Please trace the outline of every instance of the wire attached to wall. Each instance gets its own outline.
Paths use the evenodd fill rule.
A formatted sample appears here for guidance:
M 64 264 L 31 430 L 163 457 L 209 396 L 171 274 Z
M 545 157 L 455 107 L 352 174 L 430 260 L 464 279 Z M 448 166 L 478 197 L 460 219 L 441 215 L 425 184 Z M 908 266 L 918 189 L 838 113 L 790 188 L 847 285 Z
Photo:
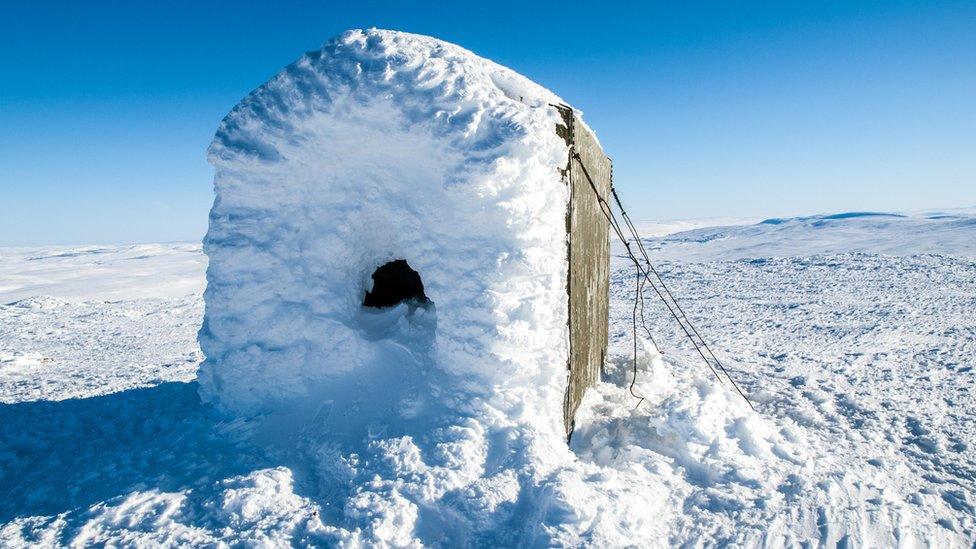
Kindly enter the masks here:
M 634 263 L 637 271 L 637 293 L 632 316 L 634 339 L 633 377 L 629 388 L 630 394 L 639 399 L 637 407 L 645 400 L 634 392 L 637 376 L 637 320 L 639 315 L 641 324 L 655 348 L 660 351 L 644 321 L 643 308 L 643 290 L 645 285 L 649 284 L 683 331 L 711 372 L 720 383 L 725 383 L 715 368 L 720 369 L 738 393 L 755 412 L 755 407 L 719 360 L 691 321 L 651 262 L 638 231 L 624 208 L 611 180 L 610 190 L 630 237 L 628 238 L 610 203 L 600 194 L 579 153 L 571 146 L 570 157 L 578 163 L 595 194 L 600 205 L 601 210 L 626 250 L 628 258 Z M 631 246 L 631 239 L 635 242 L 642 259 L 636 256 Z

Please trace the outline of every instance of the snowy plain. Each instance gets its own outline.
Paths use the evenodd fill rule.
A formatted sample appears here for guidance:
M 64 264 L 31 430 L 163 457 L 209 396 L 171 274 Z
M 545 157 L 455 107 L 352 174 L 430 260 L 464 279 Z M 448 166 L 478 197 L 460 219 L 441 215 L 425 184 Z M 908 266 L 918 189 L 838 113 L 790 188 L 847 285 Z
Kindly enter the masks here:
M 282 544 L 699 546 L 704 545 L 912 546 L 971 547 L 976 540 L 976 371 L 976 211 L 962 210 L 909 215 L 847 214 L 705 226 L 692 222 L 642 224 L 653 259 L 679 300 L 756 405 L 755 413 L 725 384 L 716 383 L 649 293 L 644 314 L 663 355 L 642 339 L 635 392 L 647 398 L 638 408 L 630 392 L 634 274 L 616 247 L 611 278 L 611 351 L 601 385 L 587 393 L 571 444 L 573 459 L 554 472 L 528 471 L 534 487 L 521 477 L 472 479 L 459 490 L 444 490 L 438 506 L 455 509 L 465 528 L 432 520 L 436 515 L 410 505 L 394 490 L 386 499 L 356 488 L 391 477 L 432 488 L 458 480 L 366 454 L 343 470 L 317 471 L 299 456 L 273 452 L 250 437 L 248 421 L 223 419 L 199 401 L 195 376 L 201 357 L 195 335 L 202 317 L 205 258 L 196 244 L 0 249 L 0 495 L 0 545 L 173 544 Z M 378 446 L 404 444 L 391 435 L 375 442 Z M 467 438 L 485 436 L 473 425 Z

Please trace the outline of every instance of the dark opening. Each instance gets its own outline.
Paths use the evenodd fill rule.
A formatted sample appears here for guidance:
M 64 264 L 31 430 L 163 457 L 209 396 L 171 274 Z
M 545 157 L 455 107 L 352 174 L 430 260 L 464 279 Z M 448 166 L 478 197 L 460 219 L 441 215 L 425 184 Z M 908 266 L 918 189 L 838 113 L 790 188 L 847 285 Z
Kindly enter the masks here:
M 373 283 L 373 290 L 366 292 L 362 306 L 378 308 L 390 307 L 405 301 L 415 301 L 424 305 L 430 301 L 425 295 L 422 281 L 419 274 L 409 266 L 405 260 L 398 259 L 378 267 L 372 275 Z

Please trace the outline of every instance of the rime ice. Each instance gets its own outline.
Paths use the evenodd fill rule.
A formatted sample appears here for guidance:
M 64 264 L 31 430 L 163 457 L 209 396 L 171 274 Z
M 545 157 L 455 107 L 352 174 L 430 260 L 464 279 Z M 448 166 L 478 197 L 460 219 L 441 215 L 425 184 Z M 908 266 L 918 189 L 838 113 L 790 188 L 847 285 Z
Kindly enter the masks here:
M 431 38 L 386 31 L 351 31 L 300 59 L 242 101 L 221 124 L 208 155 L 216 169 L 214 206 L 204 248 L 210 259 L 205 324 L 199 339 L 207 359 L 201 371 L 201 393 L 224 410 L 237 414 L 263 413 L 330 398 L 335 386 L 363 379 L 370 368 L 385 368 L 374 396 L 386 400 L 385 386 L 416 382 L 419 399 L 439 390 L 466 388 L 462 404 L 469 412 L 507 418 L 516 423 L 524 416 L 547 429 L 557 429 L 567 360 L 565 212 L 568 192 L 558 170 L 566 164 L 566 146 L 553 131 L 560 118 L 549 103 L 560 102 L 553 94 L 513 72 L 463 49 Z M 380 315 L 362 309 L 376 267 L 402 258 L 418 273 L 432 306 L 420 312 L 405 306 Z

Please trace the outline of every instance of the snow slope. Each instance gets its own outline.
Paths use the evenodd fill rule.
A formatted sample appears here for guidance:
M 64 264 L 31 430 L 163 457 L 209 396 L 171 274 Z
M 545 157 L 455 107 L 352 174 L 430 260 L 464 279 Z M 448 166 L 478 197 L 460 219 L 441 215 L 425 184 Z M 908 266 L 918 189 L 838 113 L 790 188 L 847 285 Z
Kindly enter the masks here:
M 200 295 L 173 297 L 164 286 L 184 284 L 186 273 L 154 278 L 151 286 L 132 288 L 133 299 L 110 303 L 62 294 L 58 301 L 37 296 L 0 306 L 0 494 L 0 545 L 125 543 L 334 544 L 341 542 L 442 545 L 626 545 L 659 546 L 713 544 L 971 547 L 976 539 L 976 446 L 973 357 L 976 345 L 976 272 L 970 244 L 976 239 L 976 216 L 958 212 L 954 221 L 915 216 L 885 218 L 791 219 L 784 222 L 698 230 L 650 239 L 666 279 L 758 407 L 756 415 L 727 387 L 713 382 L 651 300 L 645 313 L 664 354 L 642 353 L 635 392 L 648 398 L 638 409 L 629 393 L 633 273 L 617 256 L 612 276 L 612 352 L 602 385 L 587 394 L 569 456 L 550 470 L 502 466 L 514 452 L 488 453 L 485 428 L 472 421 L 464 429 L 408 440 L 393 432 L 376 432 L 360 453 L 321 469 L 321 460 L 273 452 L 253 439 L 249 421 L 222 419 L 200 403 L 192 373 L 198 352 L 192 331 L 183 325 L 202 316 Z M 449 436 L 475 460 L 505 474 L 460 480 L 445 467 L 423 466 L 441 457 Z M 82 287 L 114 286 L 112 278 L 129 276 L 125 249 L 110 248 L 104 268 L 90 270 Z M 409 505 L 417 490 L 432 494 L 440 513 Z M 5 272 L 24 273 L 34 266 L 23 249 Z M 158 245 L 153 256 L 161 260 L 180 246 Z M 51 268 L 69 268 L 72 256 L 51 259 Z M 50 389 L 30 383 L 34 375 L 51 380 Z M 127 355 L 128 367 L 105 361 Z M 454 509 L 455 519 L 442 520 L 444 509 Z M 695 236 L 725 234 L 720 241 Z

